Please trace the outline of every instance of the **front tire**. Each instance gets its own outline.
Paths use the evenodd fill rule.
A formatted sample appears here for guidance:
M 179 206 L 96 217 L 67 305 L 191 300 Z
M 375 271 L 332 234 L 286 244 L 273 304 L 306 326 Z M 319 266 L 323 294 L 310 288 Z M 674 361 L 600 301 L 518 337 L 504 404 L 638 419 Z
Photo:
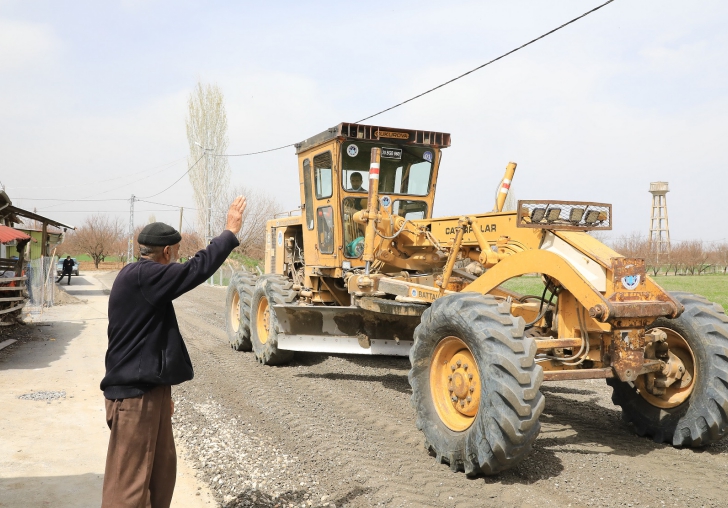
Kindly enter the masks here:
M 237 351 L 252 351 L 252 344 L 250 338 L 250 321 L 252 296 L 254 291 L 257 280 L 257 275 L 247 272 L 235 272 L 229 282 L 226 303 L 226 329 L 229 341 L 232 348 Z
M 692 382 L 686 388 L 669 390 L 661 399 L 646 391 L 639 378 L 635 383 L 622 382 L 615 378 L 606 380 L 613 388 L 612 399 L 615 405 L 621 406 L 624 420 L 633 423 L 639 435 L 652 437 L 656 442 L 669 442 L 676 446 L 701 447 L 715 442 L 728 435 L 728 318 L 720 305 L 711 302 L 701 296 L 681 292 L 670 294 L 686 307 L 684 313 L 676 319 L 659 318 L 649 328 L 659 328 L 666 332 L 671 349 L 682 359 L 692 377 Z
M 463 471 L 469 476 L 480 474 L 492 475 L 513 467 L 527 455 L 540 430 L 539 417 L 544 407 L 544 399 L 539 390 L 544 372 L 535 362 L 536 346 L 534 339 L 524 336 L 524 320 L 512 317 L 505 305 L 501 306 L 495 298 L 474 293 L 460 293 L 439 298 L 424 313 L 414 335 L 415 341 L 410 353 L 411 369 L 408 377 L 413 391 L 411 402 L 417 413 L 417 426 L 426 436 L 425 446 L 440 463 L 448 463 L 453 471 Z
M 293 303 L 297 297 L 297 293 L 292 289 L 293 283 L 286 277 L 275 274 L 262 275 L 258 280 L 252 297 L 251 310 L 251 337 L 252 347 L 259 362 L 265 365 L 279 365 L 288 363 L 293 359 L 294 351 L 282 350 L 278 349 L 279 324 L 272 306 L 278 304 L 286 304 Z

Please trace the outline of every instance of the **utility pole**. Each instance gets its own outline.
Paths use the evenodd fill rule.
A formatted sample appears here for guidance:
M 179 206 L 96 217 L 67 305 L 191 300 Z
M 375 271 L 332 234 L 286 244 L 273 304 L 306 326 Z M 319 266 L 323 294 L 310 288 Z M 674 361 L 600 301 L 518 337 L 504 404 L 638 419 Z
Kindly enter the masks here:
M 182 230 L 183 216 L 183 212 L 184 208 L 182 207 L 180 207 L 180 214 L 179 223 L 179 227 L 178 231 L 180 232 L 181 235 Z
M 130 199 L 130 206 L 129 229 L 129 233 L 127 255 L 127 263 L 131 263 L 133 261 L 134 251 L 134 241 L 133 237 L 134 231 L 134 203 L 136 199 L 135 195 L 133 193 Z

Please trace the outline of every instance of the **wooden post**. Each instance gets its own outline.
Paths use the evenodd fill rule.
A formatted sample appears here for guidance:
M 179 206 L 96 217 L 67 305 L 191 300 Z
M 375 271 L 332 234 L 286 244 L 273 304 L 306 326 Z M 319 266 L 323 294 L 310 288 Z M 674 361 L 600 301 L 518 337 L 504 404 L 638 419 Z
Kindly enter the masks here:
M 41 257 L 47 257 L 48 255 L 47 229 L 47 223 L 43 221 L 42 226 L 42 232 L 41 236 L 42 240 L 41 251 Z

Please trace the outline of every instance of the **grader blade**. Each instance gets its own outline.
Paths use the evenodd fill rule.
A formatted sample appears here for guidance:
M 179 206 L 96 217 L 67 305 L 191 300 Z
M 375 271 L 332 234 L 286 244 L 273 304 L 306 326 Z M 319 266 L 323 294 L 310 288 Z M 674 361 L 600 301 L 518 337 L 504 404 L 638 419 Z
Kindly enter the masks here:
M 407 356 L 412 345 L 412 338 L 415 328 L 419 322 L 419 317 L 388 316 L 356 307 L 324 306 L 274 305 L 273 308 L 279 324 L 278 347 L 285 350 L 350 354 L 387 355 Z

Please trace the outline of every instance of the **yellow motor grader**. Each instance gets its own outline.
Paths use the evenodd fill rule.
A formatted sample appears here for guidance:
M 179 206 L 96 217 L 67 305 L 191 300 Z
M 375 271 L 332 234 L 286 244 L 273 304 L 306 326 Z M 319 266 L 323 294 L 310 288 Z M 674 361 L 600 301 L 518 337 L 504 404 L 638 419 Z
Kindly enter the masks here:
M 515 211 L 502 211 L 516 164 L 508 164 L 491 213 L 435 218 L 431 217 L 442 150 L 450 145 L 450 134 L 349 123 L 342 123 L 296 145 L 302 214 L 274 219 L 267 223 L 265 274 L 235 273 L 227 294 L 227 329 L 233 349 L 253 352 L 261 364 L 278 365 L 291 361 L 295 351 L 379 355 L 409 355 L 413 407 L 428 450 L 442 463 L 470 475 L 499 473 L 526 457 L 539 432 L 544 399 L 539 390 L 542 381 L 604 379 L 613 389 L 613 399 L 639 434 L 678 446 L 704 446 L 728 435 L 728 320 L 721 306 L 689 293 L 668 293 L 646 275 L 644 259 L 625 258 L 588 233 L 613 227 L 610 204 L 546 200 L 519 201 Z M 523 295 L 507 290 L 502 283 L 527 274 L 539 274 L 545 286 L 541 294 Z

